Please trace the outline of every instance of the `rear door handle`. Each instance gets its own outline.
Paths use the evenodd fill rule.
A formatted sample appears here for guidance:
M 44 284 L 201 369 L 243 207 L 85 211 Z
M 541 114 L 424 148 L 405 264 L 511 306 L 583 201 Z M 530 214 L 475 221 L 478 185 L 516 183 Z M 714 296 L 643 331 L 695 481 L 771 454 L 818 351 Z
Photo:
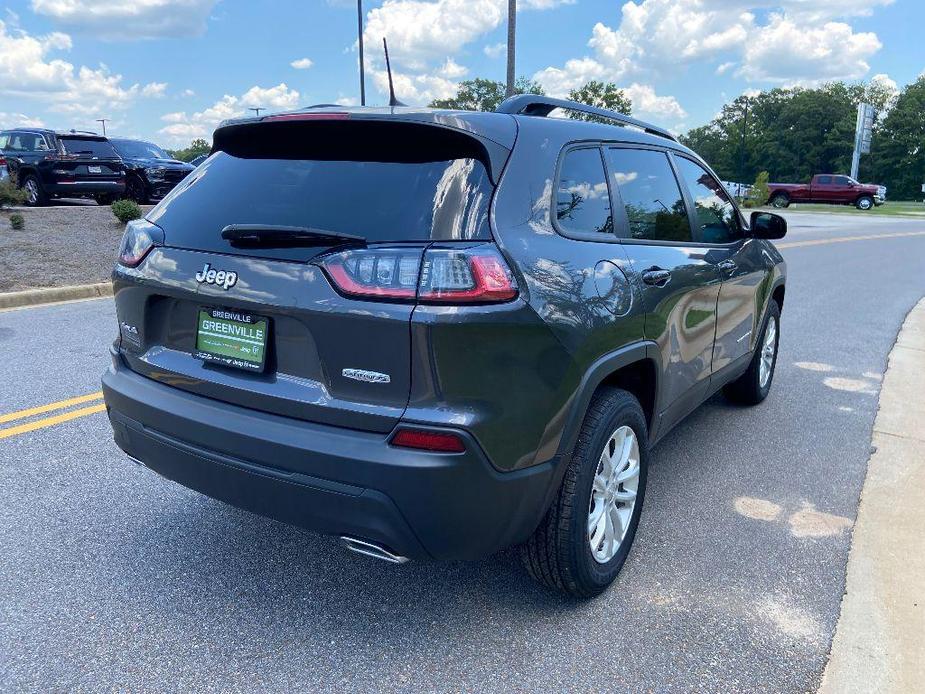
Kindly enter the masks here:
M 642 279 L 645 284 L 653 286 L 663 287 L 670 281 L 671 275 L 670 271 L 657 267 L 652 267 L 642 273 Z

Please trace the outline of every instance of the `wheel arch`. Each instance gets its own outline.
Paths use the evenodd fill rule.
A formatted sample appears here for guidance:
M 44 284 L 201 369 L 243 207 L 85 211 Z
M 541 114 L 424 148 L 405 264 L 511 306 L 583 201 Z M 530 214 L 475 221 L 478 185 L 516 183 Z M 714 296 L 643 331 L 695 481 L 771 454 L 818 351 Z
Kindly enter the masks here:
M 583 421 L 593 397 L 601 388 L 612 387 L 621 388 L 633 394 L 639 400 L 644 412 L 651 437 L 656 419 L 660 367 L 658 346 L 652 341 L 641 341 L 623 347 L 602 356 L 589 367 L 576 392 L 560 443 L 559 455 L 567 456 L 573 448 Z

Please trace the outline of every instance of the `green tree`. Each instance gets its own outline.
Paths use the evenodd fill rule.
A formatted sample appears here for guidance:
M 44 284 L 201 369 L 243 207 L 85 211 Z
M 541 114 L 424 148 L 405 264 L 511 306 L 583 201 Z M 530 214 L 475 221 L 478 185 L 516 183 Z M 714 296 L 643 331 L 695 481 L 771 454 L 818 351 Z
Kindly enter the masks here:
M 925 180 L 925 75 L 913 83 L 906 86 L 896 98 L 895 104 L 875 130 L 872 142 L 872 150 L 869 159 L 862 157 L 862 162 L 867 165 L 861 170 L 870 171 L 871 177 L 877 182 L 887 186 L 889 197 L 893 199 L 916 199 L 922 196 L 921 187 Z
M 606 83 L 592 80 L 581 87 L 570 91 L 568 96 L 570 100 L 596 107 L 614 111 L 627 115 L 632 113 L 632 102 L 626 95 L 624 91 L 611 82 Z M 569 112 L 570 117 L 582 120 L 608 122 L 605 118 L 578 112 Z
M 200 155 L 205 154 L 209 154 L 211 150 L 211 145 L 204 139 L 198 138 L 193 140 L 188 148 L 176 150 L 167 150 L 170 155 L 179 160 L 188 162 Z
M 429 105 L 433 108 L 478 111 L 494 111 L 504 99 L 505 83 L 484 78 L 477 78 L 472 80 L 467 80 L 460 83 L 455 97 L 447 99 L 439 99 L 432 101 Z M 529 93 L 543 95 L 544 91 L 540 85 L 525 77 L 519 77 L 515 84 L 515 94 Z

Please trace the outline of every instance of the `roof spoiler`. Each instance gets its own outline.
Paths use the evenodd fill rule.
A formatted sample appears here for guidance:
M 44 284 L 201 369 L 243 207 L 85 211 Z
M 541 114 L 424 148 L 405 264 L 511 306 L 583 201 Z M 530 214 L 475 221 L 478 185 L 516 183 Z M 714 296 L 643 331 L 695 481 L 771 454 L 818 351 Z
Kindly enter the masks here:
M 639 129 L 649 134 L 665 138 L 677 142 L 676 138 L 667 130 L 615 111 L 591 106 L 578 102 L 532 94 L 522 94 L 507 98 L 497 107 L 496 112 L 517 115 L 525 115 L 541 117 L 547 117 L 549 113 L 558 108 L 594 115 L 610 120 L 621 126 L 627 126 Z

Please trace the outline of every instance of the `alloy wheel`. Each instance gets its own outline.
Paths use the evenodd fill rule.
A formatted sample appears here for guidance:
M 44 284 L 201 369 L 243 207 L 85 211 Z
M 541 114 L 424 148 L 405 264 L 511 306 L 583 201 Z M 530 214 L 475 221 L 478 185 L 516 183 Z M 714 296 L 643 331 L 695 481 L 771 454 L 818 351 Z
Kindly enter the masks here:
M 762 389 L 766 387 L 772 373 L 777 343 L 776 344 L 777 332 L 777 319 L 772 315 L 769 318 L 765 332 L 764 340 L 762 345 L 759 369 L 759 384 Z
M 39 195 L 38 186 L 34 179 L 30 178 L 25 182 L 24 187 L 26 191 L 28 203 L 31 205 L 35 205 L 37 203 Z
M 587 530 L 588 540 L 592 555 L 598 563 L 605 564 L 615 556 L 621 545 L 629 528 L 637 497 L 640 469 L 639 445 L 635 432 L 628 426 L 621 426 L 612 433 L 602 451 L 593 480 L 589 508 Z

